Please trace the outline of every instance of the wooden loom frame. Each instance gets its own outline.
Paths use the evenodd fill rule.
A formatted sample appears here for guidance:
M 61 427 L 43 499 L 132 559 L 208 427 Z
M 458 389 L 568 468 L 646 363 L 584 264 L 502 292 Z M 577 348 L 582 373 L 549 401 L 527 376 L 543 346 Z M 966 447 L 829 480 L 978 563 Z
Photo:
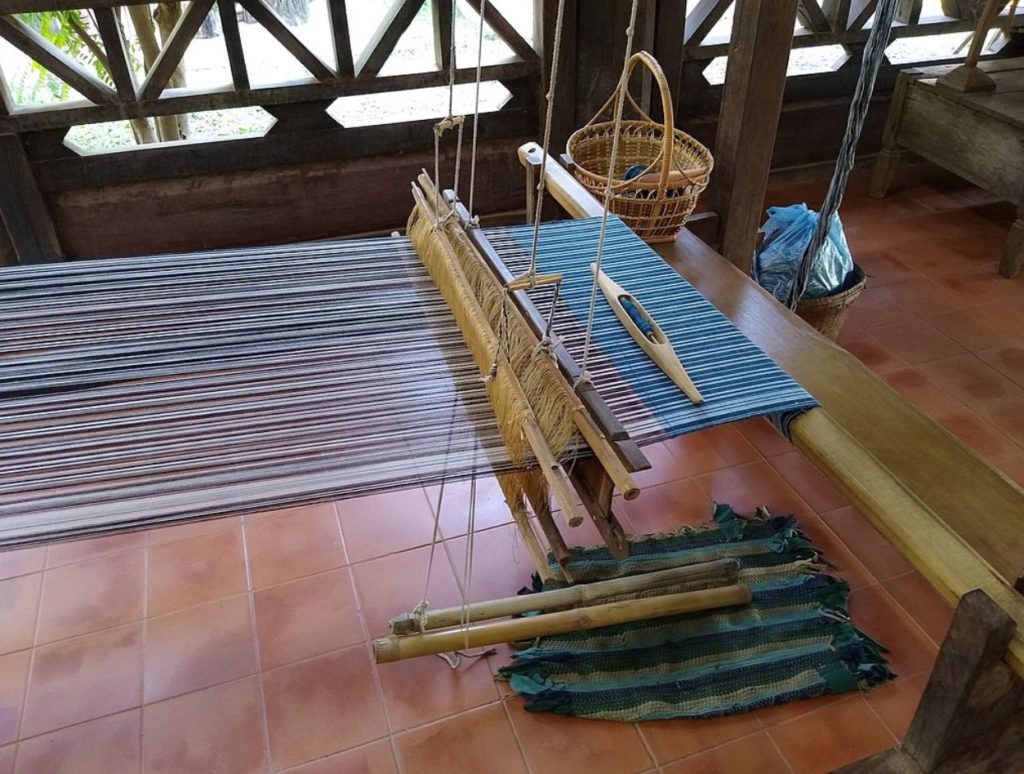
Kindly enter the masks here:
M 658 247 L 658 252 L 770 356 L 818 398 L 822 405 L 796 418 L 790 426 L 792 442 L 853 502 L 957 611 L 904 746 L 846 767 L 843 774 L 910 774 L 914 772 L 1003 771 L 1007 761 L 1024 761 L 1024 570 L 1024 555 L 1016 549 L 1024 540 L 1024 492 L 923 415 L 860 364 L 782 307 L 745 275 L 684 229 L 673 244 Z M 572 218 L 600 217 L 602 205 L 551 157 L 542 171 L 540 148 L 531 142 L 518 150 L 531 180 L 544 173 L 548 192 Z M 875 413 L 882 423 L 893 422 L 892 432 L 910 444 L 929 444 L 912 455 L 881 447 L 862 426 L 852 427 L 851 408 Z M 973 521 L 985 521 L 985 528 L 999 527 L 996 515 L 1005 516 L 1010 525 L 986 540 Z M 940 490 L 954 510 L 939 511 L 931 488 Z M 958 475 L 939 469 L 950 465 L 963 467 Z M 789 336 L 797 341 L 793 347 L 779 342 Z M 842 393 L 864 391 L 852 401 Z M 955 508 L 963 508 L 962 518 L 954 522 Z M 917 457 L 926 456 L 924 470 Z

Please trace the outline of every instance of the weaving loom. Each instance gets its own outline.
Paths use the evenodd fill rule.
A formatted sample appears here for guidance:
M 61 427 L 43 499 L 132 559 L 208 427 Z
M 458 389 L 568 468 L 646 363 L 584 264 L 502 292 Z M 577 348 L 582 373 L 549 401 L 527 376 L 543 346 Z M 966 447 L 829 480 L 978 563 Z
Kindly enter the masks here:
M 611 509 L 614 488 L 629 500 L 640 493 L 630 474 L 649 466 L 638 446 L 724 422 L 812 407 L 814 400 L 608 211 L 588 221 L 481 230 L 472 215 L 474 160 L 467 210 L 454 192 L 441 190 L 436 160 L 434 178 L 423 173 L 414 184 L 408 236 L 30 267 L 0 272 L 7 335 L 0 345 L 0 545 L 8 546 L 293 505 L 441 482 L 493 472 L 542 578 L 572 581 L 571 553 L 554 521 L 555 509 L 573 527 L 589 512 L 613 556 L 625 557 L 629 544 Z M 378 659 L 387 660 L 561 631 L 578 624 L 562 613 L 539 616 L 498 631 L 467 626 L 477 616 L 465 600 L 460 629 L 432 633 L 425 599 L 411 618 L 414 637 L 376 643 Z M 736 583 L 736 567 L 696 568 L 699 581 L 651 578 L 651 587 L 670 589 L 657 600 L 593 607 L 592 627 L 608 611 L 611 623 L 743 603 L 751 592 Z M 692 402 L 627 334 L 609 305 L 597 303 L 597 281 L 603 272 L 627 289 L 666 333 L 704 400 Z M 457 130 L 460 153 L 464 120 L 450 114 L 435 126 L 435 149 L 446 132 Z M 533 526 L 538 524 L 557 563 L 550 568 Z M 472 497 L 468 534 L 473 534 Z

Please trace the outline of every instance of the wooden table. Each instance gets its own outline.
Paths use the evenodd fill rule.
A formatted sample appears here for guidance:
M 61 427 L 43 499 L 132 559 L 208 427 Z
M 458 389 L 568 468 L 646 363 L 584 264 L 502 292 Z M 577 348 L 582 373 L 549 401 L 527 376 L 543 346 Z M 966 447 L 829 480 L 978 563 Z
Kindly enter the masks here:
M 1011 229 L 1000 263 L 999 272 L 1006 277 L 1016 276 L 1024 263 L 1024 57 L 984 62 L 980 65 L 996 82 L 995 92 L 955 93 L 936 83 L 938 77 L 951 70 L 953 66 L 904 70 L 898 78 L 883 139 L 883 148 L 877 160 L 869 195 L 877 198 L 885 197 L 891 183 L 902 150 L 909 150 L 998 196 L 1018 204 L 1018 217 Z

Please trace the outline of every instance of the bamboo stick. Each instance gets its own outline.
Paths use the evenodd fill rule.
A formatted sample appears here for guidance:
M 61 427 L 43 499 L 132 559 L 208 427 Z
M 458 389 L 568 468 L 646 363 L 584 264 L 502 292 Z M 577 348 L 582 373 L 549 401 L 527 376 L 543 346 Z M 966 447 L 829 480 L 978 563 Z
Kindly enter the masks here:
M 388 663 L 413 657 L 543 637 L 573 631 L 581 631 L 613 625 L 748 603 L 752 597 L 748 585 L 738 585 L 660 596 L 647 599 L 619 601 L 588 607 L 496 622 L 479 623 L 463 628 L 454 628 L 402 636 L 392 635 L 373 641 L 374 655 L 377 663 Z
M 476 603 L 463 607 L 454 607 L 427 611 L 422 623 L 427 630 L 439 629 L 488 619 L 590 604 L 601 599 L 686 583 L 693 584 L 719 581 L 722 586 L 734 584 L 738 576 L 739 562 L 734 559 L 722 559 L 709 562 L 686 565 L 638 575 L 585 584 L 554 590 Z M 391 619 L 389 625 L 392 633 L 399 636 L 416 632 L 421 622 L 406 613 Z

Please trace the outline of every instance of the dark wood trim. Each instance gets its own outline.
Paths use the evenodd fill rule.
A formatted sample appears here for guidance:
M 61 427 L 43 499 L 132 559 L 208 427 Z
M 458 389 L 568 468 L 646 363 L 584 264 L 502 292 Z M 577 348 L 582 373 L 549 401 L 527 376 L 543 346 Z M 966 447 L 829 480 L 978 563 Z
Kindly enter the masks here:
M 164 91 L 178 66 L 188 46 L 212 8 L 214 0 L 192 0 L 182 13 L 169 38 L 145 79 L 139 91 L 141 100 L 155 100 Z
M 552 143 L 548 153 L 556 154 L 565 147 L 565 142 L 578 125 L 576 118 L 577 86 L 577 44 L 578 0 L 565 0 L 562 44 L 560 53 L 552 126 Z M 558 0 L 543 0 L 541 19 L 541 59 L 544 63 L 541 78 L 543 86 L 541 90 L 539 113 L 543 122 L 546 111 L 546 103 L 544 99 L 550 85 L 552 54 Z
M 443 72 L 447 72 L 451 65 L 452 24 L 453 12 L 450 0 L 432 0 L 431 5 L 432 13 L 433 43 L 436 67 Z
M 539 56 L 536 50 L 500 12 L 492 2 L 488 2 L 484 12 L 484 20 L 494 31 L 499 38 L 509 46 L 517 57 L 524 61 L 537 60 Z M 479 14 L 482 4 L 481 0 L 467 0 L 468 4 Z M 537 15 L 541 16 L 540 11 L 536 11 Z
M 115 8 L 93 8 L 94 19 L 107 57 L 107 68 L 114 83 L 119 99 L 125 102 L 132 102 L 137 98 L 135 81 L 126 54 L 126 46 Z
M 330 81 L 335 77 L 335 73 L 299 40 L 275 11 L 268 6 L 261 0 L 236 0 L 254 18 L 294 57 L 316 78 L 321 81 Z
M 355 70 L 358 77 L 369 78 L 377 75 L 392 53 L 402 35 L 408 28 L 424 3 L 424 0 L 398 0 L 375 31 L 355 65 Z
M 686 20 L 687 4 L 686 0 L 658 0 L 656 12 L 656 18 L 654 24 L 654 43 L 653 52 L 655 57 L 661 65 L 666 77 L 670 91 L 675 101 L 674 108 L 679 108 L 682 90 L 683 50 Z M 659 100 L 654 100 L 651 116 L 657 120 L 663 118 Z
M 27 264 L 60 260 L 63 256 L 59 241 L 45 201 L 34 178 L 21 138 L 11 135 L 0 135 L 0 177 L 4 182 L 0 186 L 0 217 L 19 263 Z
M 697 0 L 693 8 L 688 13 L 686 17 L 684 40 L 686 45 L 698 44 L 703 41 L 724 14 L 731 4 L 730 0 Z
M 822 10 L 824 15 L 828 21 L 833 34 L 839 36 L 846 32 L 850 14 L 851 0 L 822 0 Z
M 333 100 L 320 100 L 320 101 L 269 106 L 265 108 L 277 121 L 266 131 L 266 136 L 299 131 L 324 130 L 336 130 L 339 124 L 325 112 L 333 104 Z
M 907 24 L 918 24 L 921 15 L 923 0 L 899 0 L 896 13 L 895 20 L 900 23 Z
M 234 87 L 236 90 L 245 91 L 249 90 L 250 84 L 237 18 L 236 8 L 234 0 L 217 0 L 222 30 Z
M 956 774 L 960 772 L 993 773 L 1015 770 L 1024 757 L 1024 709 L 1021 705 L 1024 689 L 1021 679 L 1004 660 L 1008 646 L 1016 631 L 1016 622 L 982 590 L 974 590 L 961 597 L 952 622 L 916 712 L 901 747 L 883 752 L 842 768 L 837 774 Z
M 799 0 L 798 11 L 798 18 L 805 29 L 813 33 L 826 35 L 831 32 L 831 24 L 828 18 L 819 6 L 817 0 Z
M 85 70 L 74 60 L 36 32 L 14 15 L 0 16 L 0 36 L 83 95 L 87 99 L 98 104 L 117 103 L 117 94 L 113 89 Z
M 69 158 L 42 159 L 34 160 L 35 173 L 42 189 L 49 194 L 152 180 L 172 179 L 253 170 L 267 167 L 352 159 L 381 154 L 407 152 L 432 148 L 434 118 L 389 126 L 387 133 L 379 126 L 325 129 L 287 132 L 283 130 L 261 137 L 204 142 L 192 142 Z M 480 139 L 527 135 L 536 132 L 536 118 L 533 111 L 506 109 L 480 116 Z
M 169 90 L 158 99 L 144 100 L 131 104 L 103 106 L 78 104 L 74 106 L 16 111 L 15 115 L 0 118 L 0 132 L 13 133 L 80 124 L 209 110 L 311 101 L 357 95 L 390 92 L 448 84 L 447 74 L 434 71 L 372 78 L 339 78 L 327 83 L 310 80 L 240 92 L 228 89 L 213 92 L 182 89 Z M 540 68 L 538 62 L 512 62 L 485 66 L 482 71 L 483 80 L 507 80 L 536 77 Z M 466 68 L 456 71 L 456 83 L 475 82 L 475 68 Z
M 355 69 L 345 0 L 327 0 L 331 24 L 332 40 L 336 57 L 337 75 L 344 77 L 351 77 L 355 75 Z
M 786 72 L 798 0 L 746 0 L 738 6 L 734 21 L 725 88 L 722 100 L 715 147 L 716 166 L 712 191 L 713 208 L 721 217 L 721 253 L 743 271 L 749 271 L 760 223 L 786 81 Z
M 0 117 L 8 116 L 15 107 L 13 96 L 2 72 L 0 72 Z

